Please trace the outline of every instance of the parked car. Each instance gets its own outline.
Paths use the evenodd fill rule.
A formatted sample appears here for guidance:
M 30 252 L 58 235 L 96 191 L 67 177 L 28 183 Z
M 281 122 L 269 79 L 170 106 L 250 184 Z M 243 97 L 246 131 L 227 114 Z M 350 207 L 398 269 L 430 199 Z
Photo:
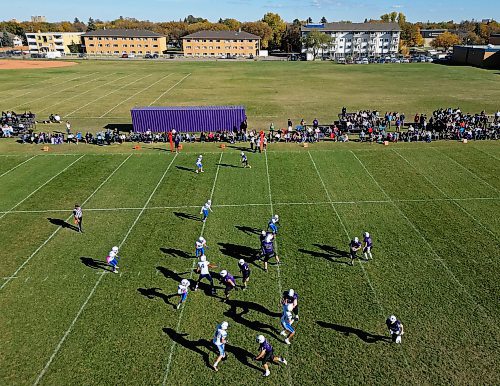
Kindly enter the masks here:
M 147 59 L 153 59 L 153 56 L 152 55 L 148 53 L 149 54 L 145 54 L 144 58 Z
M 128 54 L 124 53 L 121 55 L 121 58 L 129 58 Z
M 427 57 L 426 56 L 425 61 L 429 63 L 433 62 L 433 58 L 431 57 Z
M 410 59 L 406 58 L 404 58 L 400 61 L 403 63 L 410 63 Z

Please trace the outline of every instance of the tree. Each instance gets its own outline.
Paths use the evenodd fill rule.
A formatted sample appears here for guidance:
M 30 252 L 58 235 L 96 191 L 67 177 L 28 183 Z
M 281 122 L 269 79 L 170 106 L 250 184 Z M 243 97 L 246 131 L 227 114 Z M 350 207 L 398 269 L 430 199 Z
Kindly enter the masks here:
M 313 23 L 313 19 L 310 17 L 308 17 L 306 21 L 307 24 L 312 24 Z
M 190 34 L 200 31 L 205 30 L 216 31 L 225 30 L 229 30 L 229 29 L 225 24 L 213 23 L 206 21 L 202 22 L 199 22 L 191 24 L 187 26 L 187 32 Z
M 323 16 L 320 21 L 320 23 L 324 24 L 327 23 L 327 20 L 325 16 Z
M 401 40 L 403 44 L 409 47 L 423 46 L 424 42 L 422 35 L 421 35 L 419 26 L 415 24 L 409 23 L 405 23 L 401 28 Z
M 274 49 L 280 48 L 283 35 L 286 29 L 286 24 L 283 20 L 278 14 L 269 12 L 270 13 L 265 14 L 262 20 L 264 23 L 268 24 L 271 29 L 272 29 L 273 33 L 272 37 L 270 41 L 270 47 Z
M 400 27 L 402 27 L 405 23 L 406 25 L 406 16 L 401 12 L 400 12 L 397 17 L 397 21 Z
M 473 31 L 469 31 L 465 37 L 463 39 L 463 43 L 469 45 L 479 44 L 483 44 L 484 43 L 483 39 L 479 36 Z
M 208 22 L 208 20 L 203 18 L 197 17 L 192 16 L 194 15 L 188 15 L 184 20 L 185 23 L 191 24 L 204 22 Z
M 225 19 L 221 21 L 219 21 L 219 24 L 223 24 L 227 26 L 230 29 L 228 30 L 237 31 L 239 30 L 241 26 L 241 22 L 235 19 L 229 18 L 230 19 Z
M 395 23 L 398 15 L 397 12 L 392 12 L 389 14 L 390 20 L 390 21 L 394 23 L 394 21 Z
M 301 36 L 301 24 L 299 20 L 295 20 L 293 24 L 288 25 L 282 40 L 282 44 L 281 49 L 286 52 L 300 52 L 302 47 Z
M 441 47 L 442 48 L 446 50 L 454 45 L 460 44 L 461 41 L 458 35 L 448 32 L 444 32 L 444 33 L 435 38 L 431 43 L 430 43 L 432 47 L 437 48 Z
M 320 50 L 324 51 L 330 47 L 333 41 L 332 37 L 329 35 L 321 32 L 317 30 L 313 30 L 303 37 L 302 41 L 306 49 L 311 51 L 313 55 L 313 60 L 315 60 Z
M 259 36 L 261 39 L 261 48 L 267 49 L 269 45 L 269 42 L 273 35 L 273 31 L 268 24 L 261 21 L 256 22 L 248 22 L 242 23 L 241 28 L 244 31 Z
M 12 39 L 6 30 L 3 30 L 3 32 L 1 40 L 1 46 L 4 47 L 13 47 L 13 41 Z
M 94 20 L 91 16 L 88 21 L 87 27 L 87 31 L 95 31 L 97 28 Z
M 69 49 L 71 53 L 79 53 L 83 52 L 81 45 L 81 44 L 76 43 L 72 40 L 71 44 L 68 45 L 68 49 Z
M 380 16 L 381 21 L 385 23 L 388 23 L 390 19 L 390 15 L 388 14 L 384 14 Z

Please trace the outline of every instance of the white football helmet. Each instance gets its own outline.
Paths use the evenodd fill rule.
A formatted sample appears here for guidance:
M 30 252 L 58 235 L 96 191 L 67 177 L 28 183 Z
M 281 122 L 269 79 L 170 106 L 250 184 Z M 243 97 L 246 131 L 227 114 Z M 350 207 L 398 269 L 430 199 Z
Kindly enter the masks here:
M 209 204 L 211 204 L 212 201 L 210 199 L 206 202 Z
M 109 253 L 109 257 L 114 258 L 116 255 L 117 254 L 113 251 L 110 251 Z
M 185 287 L 189 286 L 190 283 L 189 282 L 187 279 L 182 279 L 181 281 L 181 285 L 185 286 Z
M 204 157 L 201 155 L 200 154 L 198 158 L 201 159 Z
M 227 274 L 227 270 L 223 270 L 220 272 L 220 276 L 222 277 L 225 277 Z
M 293 289 L 290 289 L 288 293 L 289 296 L 292 297 L 294 296 L 295 292 Z
M 242 156 L 244 156 L 244 152 L 242 150 L 241 155 Z
M 119 249 L 117 246 L 114 246 L 112 249 L 113 252 L 118 253 Z
M 256 338 L 256 340 L 257 342 L 262 344 L 263 343 L 265 342 L 265 337 L 262 335 L 258 335 Z
M 206 262 L 206 257 L 207 256 L 203 255 L 200 257 L 200 261 L 202 262 Z
M 267 232 L 264 230 L 262 230 L 261 233 L 262 236 L 266 236 Z
M 359 242 L 359 241 L 358 237 L 355 237 L 354 240 L 354 242 Z
M 279 216 L 276 214 L 275 216 L 274 214 L 274 220 L 275 218 L 278 222 L 279 219 Z
M 227 330 L 228 326 L 228 322 L 227 321 L 223 321 L 221 324 L 221 329 L 223 330 Z
M 396 316 L 392 315 L 389 317 L 389 321 L 392 323 L 395 323 L 397 320 Z
M 198 240 L 200 242 L 204 242 L 205 240 L 201 235 Z
M 243 265 L 245 263 L 244 259 L 240 259 L 238 263 L 239 265 Z
M 370 234 L 368 232 L 364 232 L 364 237 L 370 237 Z

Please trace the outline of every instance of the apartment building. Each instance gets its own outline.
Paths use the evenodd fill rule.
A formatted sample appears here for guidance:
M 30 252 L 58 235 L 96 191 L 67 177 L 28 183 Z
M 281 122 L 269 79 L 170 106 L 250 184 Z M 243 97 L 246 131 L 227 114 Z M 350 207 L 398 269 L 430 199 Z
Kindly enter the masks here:
M 400 26 L 396 23 L 326 23 L 322 24 L 309 24 L 301 27 L 301 32 L 302 38 L 315 29 L 332 37 L 332 44 L 328 47 L 320 51 L 320 56 L 328 56 L 336 59 L 348 57 L 376 57 L 385 56 L 397 53 L 399 48 L 400 34 Z M 312 53 L 304 46 L 301 51 L 306 54 L 308 60 L 312 60 Z
M 201 31 L 182 37 L 184 56 L 191 57 L 255 57 L 259 55 L 261 37 L 242 31 Z
M 167 50 L 167 37 L 152 31 L 144 30 L 114 29 L 89 31 L 82 35 L 84 50 L 89 55 L 113 55 L 120 56 L 124 54 L 130 55 L 161 54 Z
M 27 42 L 29 47 L 29 52 L 33 54 L 39 53 L 58 52 L 62 55 L 70 52 L 69 46 L 73 44 L 81 45 L 81 38 L 82 32 L 38 32 L 36 33 L 26 33 Z

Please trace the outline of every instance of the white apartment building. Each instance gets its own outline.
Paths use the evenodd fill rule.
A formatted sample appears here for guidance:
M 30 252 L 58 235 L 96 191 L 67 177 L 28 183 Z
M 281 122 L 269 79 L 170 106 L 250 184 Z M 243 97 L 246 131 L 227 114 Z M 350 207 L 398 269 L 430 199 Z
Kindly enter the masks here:
M 37 53 L 58 52 L 62 55 L 70 52 L 69 45 L 74 44 L 81 45 L 81 36 L 84 32 L 38 32 L 36 33 L 26 33 L 27 42 L 28 44 L 30 53 Z
M 332 37 L 332 43 L 330 47 L 320 50 L 319 56 L 329 56 L 336 59 L 348 57 L 358 58 L 363 57 L 382 57 L 398 53 L 399 48 L 400 34 L 400 26 L 396 23 L 327 23 L 323 24 L 309 24 L 301 27 L 301 32 L 302 38 L 315 29 Z M 306 54 L 308 60 L 312 60 L 313 56 L 311 52 L 303 46 L 302 52 Z

